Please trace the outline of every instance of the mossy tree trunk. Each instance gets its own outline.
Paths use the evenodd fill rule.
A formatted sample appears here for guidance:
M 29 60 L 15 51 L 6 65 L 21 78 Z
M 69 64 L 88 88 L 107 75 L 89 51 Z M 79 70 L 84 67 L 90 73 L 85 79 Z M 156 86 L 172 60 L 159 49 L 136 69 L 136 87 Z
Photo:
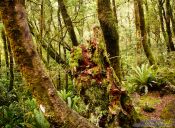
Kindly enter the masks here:
M 98 9 L 98 17 L 103 33 L 105 41 L 107 52 L 109 54 L 109 58 L 112 66 L 116 74 L 119 79 L 120 81 L 121 79 L 121 70 L 120 57 L 119 40 L 119 35 L 117 31 L 117 25 L 115 21 L 116 21 L 116 19 L 113 14 L 111 7 L 111 3 L 110 0 L 99 0 L 97 1 Z
M 1 70 L 2 64 L 2 52 L 0 50 L 0 78 L 1 76 L 1 72 L 2 68 Z
M 170 50 L 168 51 L 175 51 L 174 42 L 173 44 L 172 35 L 170 24 L 171 12 L 172 14 L 171 10 L 170 1 L 168 0 L 164 1 L 167 3 L 165 3 L 166 9 L 166 15 L 164 16 L 166 25 L 166 29 L 168 38 L 168 41 L 169 45 L 168 45 Z
M 68 13 L 65 5 L 64 0 L 58 0 L 59 5 L 63 19 L 66 26 L 68 30 L 69 35 L 71 39 L 73 46 L 78 46 L 78 44 L 79 44 L 75 33 L 73 24 L 71 19 Z
M 39 27 L 39 33 L 40 31 L 39 37 L 40 43 L 43 44 L 43 37 L 45 28 L 45 24 L 44 9 L 44 0 L 41 0 L 40 7 L 40 12 Z M 43 59 L 43 54 L 42 56 L 43 52 L 42 47 L 39 43 L 37 48 L 38 50 L 38 52 L 39 54 L 42 59 Z
M 2 29 L 1 33 L 3 45 L 4 45 L 4 49 L 5 57 L 7 72 L 7 76 L 10 81 L 8 89 L 8 91 L 11 91 L 13 89 L 14 81 L 14 74 L 13 69 L 14 65 L 13 60 L 13 55 L 11 49 L 9 40 L 6 35 L 6 33 L 4 29 Z
M 167 41 L 167 36 L 164 26 L 164 21 L 163 16 L 166 15 L 162 13 L 164 13 L 163 10 L 164 10 L 163 5 L 163 1 L 162 0 L 158 0 L 158 7 L 159 13 L 160 25 L 163 36 L 166 43 L 168 53 L 170 51 L 169 44 L 168 39 Z
M 5 56 L 6 69 L 7 73 L 7 78 L 9 75 L 9 55 L 8 51 L 7 40 L 6 35 L 4 29 L 2 29 L 1 34 L 3 44 L 3 48 Z
M 140 39 L 141 39 L 140 30 L 140 24 L 139 20 L 140 22 L 139 16 L 139 12 L 138 14 L 139 10 L 138 7 L 137 2 L 138 1 L 134 0 L 134 12 L 135 20 L 136 34 L 135 32 L 136 36 L 136 50 L 137 56 L 136 54 L 137 58 L 137 65 L 141 65 L 141 59 L 142 47 Z
M 150 17 L 149 12 L 149 6 L 147 5 L 149 5 L 147 0 L 145 0 L 146 16 L 146 28 L 148 37 L 147 40 L 148 45 L 152 46 L 151 45 L 151 39 L 150 41 L 151 35 L 149 34 L 151 34 L 150 30 L 150 26 L 149 15 Z
M 113 12 L 114 16 L 116 20 L 115 22 L 116 22 L 118 28 L 118 19 L 117 10 L 116 1 L 114 0 L 112 0 Z
M 69 81 L 68 74 L 65 68 L 65 87 L 64 87 L 67 91 L 68 89 L 68 85 Z M 64 53 L 64 58 L 67 63 L 67 58 L 66 49 L 67 48 L 63 47 Z
M 148 58 L 150 65 L 156 64 L 155 63 L 155 61 L 152 53 L 148 44 L 147 39 L 147 32 L 145 27 L 145 23 L 144 14 L 143 5 L 141 0 L 135 0 L 137 3 L 138 8 L 139 10 L 138 9 L 139 17 L 139 23 L 140 21 L 139 26 L 140 24 L 141 39 L 140 39 L 145 53 L 147 58 Z
M 55 89 L 51 80 L 46 73 L 40 59 L 38 54 L 34 46 L 28 25 L 24 7 L 23 6 L 18 0 L 8 1 L 10 0 L 1 0 L 0 3 L 0 11 L 5 28 L 8 38 L 10 41 L 10 45 L 14 55 L 15 60 L 19 67 L 20 71 L 28 84 L 28 86 L 31 90 L 33 95 L 37 100 L 38 105 L 40 105 L 44 106 L 46 111 L 45 114 L 48 119 L 50 117 L 55 119 L 55 121 L 57 121 L 59 125 L 62 124 L 66 124 L 68 128 L 69 127 L 82 128 L 92 128 L 96 127 L 91 124 L 84 118 L 80 116 L 69 108 L 67 106 L 63 101 L 57 94 L 56 89 Z
M 170 17 L 172 25 L 172 28 L 174 36 L 175 38 L 175 19 L 173 15 L 173 10 L 171 5 L 171 3 L 169 9 L 170 9 L 169 13 L 170 11 Z M 172 1 L 172 3 L 173 3 L 173 2 Z
M 14 67 L 13 54 L 11 50 L 10 43 L 7 37 L 7 41 L 9 56 L 9 63 L 10 61 L 9 66 L 9 74 L 10 72 L 9 76 L 10 74 L 9 78 L 10 76 L 10 81 L 8 89 L 8 91 L 11 91 L 13 89 L 14 83 Z

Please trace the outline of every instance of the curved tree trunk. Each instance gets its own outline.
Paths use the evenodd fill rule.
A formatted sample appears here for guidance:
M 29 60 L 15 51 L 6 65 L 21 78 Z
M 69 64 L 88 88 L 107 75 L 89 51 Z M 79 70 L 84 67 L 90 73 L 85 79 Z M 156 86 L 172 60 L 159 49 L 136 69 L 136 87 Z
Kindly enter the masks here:
M 138 9 L 139 15 L 140 28 L 141 36 L 141 40 L 143 48 L 147 58 L 148 58 L 150 65 L 156 64 L 155 63 L 155 61 L 149 46 L 147 42 L 147 33 L 145 27 L 145 23 L 144 14 L 142 2 L 141 0 L 136 0 L 137 4 L 139 11 Z
M 108 55 L 109 53 L 109 58 L 112 66 L 116 74 L 119 79 L 120 81 L 121 79 L 121 70 L 120 57 L 119 40 L 119 35 L 117 31 L 117 27 L 116 22 L 115 24 L 116 19 L 113 14 L 111 7 L 111 5 L 110 0 L 98 0 L 98 18 L 100 22 L 101 27 L 103 32 L 104 37 L 107 50 Z
M 10 0 L 1 0 L 0 3 L 0 11 L 7 35 L 10 41 L 10 45 L 14 55 L 15 60 L 18 65 L 21 72 L 33 94 L 33 95 L 37 100 L 38 104 L 44 106 L 46 111 L 45 113 L 46 117 L 53 117 L 58 123 L 59 124 L 66 124 L 68 128 L 69 127 L 78 128 L 92 128 L 96 127 L 91 124 L 84 118 L 80 116 L 69 108 L 67 106 L 60 97 L 58 97 L 56 90 L 53 85 L 50 78 L 49 78 L 44 69 L 38 54 L 34 46 L 27 21 L 24 7 L 23 6 L 18 0 L 8 1 Z

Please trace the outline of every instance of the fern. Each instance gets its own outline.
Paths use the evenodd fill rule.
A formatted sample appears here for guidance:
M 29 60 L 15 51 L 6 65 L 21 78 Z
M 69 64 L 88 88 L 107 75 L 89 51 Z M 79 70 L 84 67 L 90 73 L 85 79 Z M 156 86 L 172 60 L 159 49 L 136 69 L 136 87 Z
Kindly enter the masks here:
M 153 66 L 148 66 L 148 64 L 144 64 L 142 65 L 140 66 L 142 67 L 134 67 L 132 68 L 133 72 L 133 73 L 128 79 L 131 84 L 133 84 L 133 88 L 134 87 L 136 91 L 141 91 L 141 90 L 145 92 L 143 93 L 147 93 L 148 91 L 148 86 L 152 86 L 152 81 L 153 83 L 156 79 L 157 71 L 153 69 Z
M 34 109 L 34 115 L 38 125 L 37 127 L 40 128 L 49 128 L 50 126 L 48 122 L 45 118 L 42 112 L 37 110 L 38 109 Z
M 76 96 L 75 97 L 71 91 L 68 91 L 68 92 L 64 89 L 65 90 L 58 91 L 58 95 L 68 104 L 68 106 L 78 112 L 80 112 L 81 111 L 79 106 L 77 105 L 80 101 L 80 97 Z

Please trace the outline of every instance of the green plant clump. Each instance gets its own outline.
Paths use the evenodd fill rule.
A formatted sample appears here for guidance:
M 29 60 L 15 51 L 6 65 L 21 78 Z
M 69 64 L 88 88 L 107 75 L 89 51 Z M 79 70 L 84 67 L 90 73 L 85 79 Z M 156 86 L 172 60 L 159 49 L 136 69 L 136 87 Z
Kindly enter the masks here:
M 130 88 L 130 90 L 142 93 L 146 93 L 145 94 L 148 92 L 148 88 L 153 86 L 154 83 L 156 83 L 157 70 L 155 70 L 154 71 L 153 66 L 148 66 L 148 64 L 145 64 L 141 65 L 141 67 L 137 67 L 139 66 L 132 68 L 133 72 L 131 76 L 128 77 L 128 80 L 130 84 L 132 84 L 132 86 Z
M 58 95 L 68 104 L 68 106 L 78 112 L 83 112 L 83 107 L 84 109 L 82 102 L 81 103 L 81 98 L 78 96 L 74 95 L 72 91 L 66 91 L 65 89 L 63 90 L 58 91 Z
M 3 128 L 17 128 L 15 127 L 24 128 L 49 128 L 50 126 L 49 122 L 46 120 L 41 110 L 38 110 L 36 103 L 37 102 L 33 99 L 27 99 L 26 101 L 22 102 L 14 102 L 9 105 L 10 106 L 5 106 L 5 105 L 0 107 L 0 126 Z

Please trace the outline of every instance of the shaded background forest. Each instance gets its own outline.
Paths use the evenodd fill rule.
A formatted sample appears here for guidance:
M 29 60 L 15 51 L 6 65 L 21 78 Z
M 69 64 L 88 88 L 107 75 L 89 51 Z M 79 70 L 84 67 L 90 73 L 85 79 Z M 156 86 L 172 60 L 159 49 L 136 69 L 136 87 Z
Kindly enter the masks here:
M 139 0 L 129 1 L 120 0 L 118 1 L 112 0 L 111 3 L 114 19 L 119 37 L 120 54 L 112 57 L 120 58 L 120 63 L 118 64 L 120 73 L 117 75 L 121 81 L 122 84 L 130 94 L 137 92 L 140 94 L 147 94 L 150 87 L 161 88 L 161 86 L 165 87 L 167 85 L 174 88 L 175 82 L 175 74 L 174 70 L 175 62 L 174 52 L 175 50 L 173 42 L 175 41 L 175 9 L 174 0 L 145 0 L 139 3 Z M 72 63 L 70 63 L 70 56 L 71 49 L 79 44 L 86 44 L 89 39 L 93 36 L 93 27 L 100 24 L 98 19 L 97 6 L 96 0 L 64 0 L 64 4 L 61 0 L 43 0 L 37 1 L 33 0 L 25 1 L 25 7 L 27 12 L 29 25 L 33 39 L 40 57 L 47 69 L 47 71 L 54 84 L 57 89 L 59 95 L 67 102 L 68 106 L 83 115 L 87 107 L 83 102 L 75 90 L 73 80 L 70 69 Z M 46 128 L 50 126 L 48 121 L 44 117 L 41 111 L 37 107 L 35 99 L 33 99 L 31 94 L 24 82 L 18 68 L 13 59 L 13 54 L 10 47 L 8 39 L 4 30 L 2 21 L 0 24 L 1 31 L 0 58 L 0 107 L 0 126 L 7 127 L 37 127 Z M 98 123 L 98 117 L 92 116 L 89 120 L 94 123 Z M 170 93 L 165 88 L 161 93 Z M 147 44 L 145 49 L 145 44 Z

